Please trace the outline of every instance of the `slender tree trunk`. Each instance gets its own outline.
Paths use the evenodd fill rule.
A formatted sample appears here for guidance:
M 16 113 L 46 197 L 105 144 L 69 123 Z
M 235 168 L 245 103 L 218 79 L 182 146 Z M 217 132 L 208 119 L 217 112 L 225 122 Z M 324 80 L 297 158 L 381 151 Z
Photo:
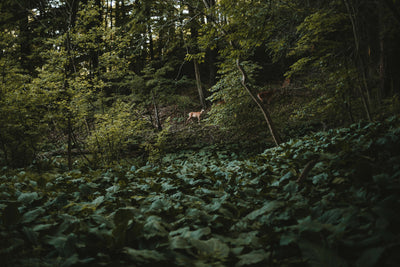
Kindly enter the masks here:
M 242 76 L 241 81 L 242 86 L 247 92 L 260 109 L 268 126 L 269 130 L 276 146 L 281 145 L 282 141 L 273 123 L 272 119 L 268 110 L 266 106 L 264 106 L 262 102 L 258 99 L 250 86 L 247 82 L 248 77 L 246 72 L 241 65 L 239 57 L 236 61 L 236 65 Z M 205 4 L 206 9 L 210 10 L 210 3 L 216 3 L 212 0 L 203 0 L 204 6 Z M 207 18 L 213 23 L 217 25 L 217 21 L 212 14 L 208 14 Z M 231 41 L 230 40 L 230 45 L 235 49 L 239 49 L 238 45 Z M 227 33 L 223 32 L 225 35 Z
M 193 60 L 195 76 L 197 89 L 199 94 L 200 102 L 203 108 L 206 108 L 206 106 L 203 89 L 201 83 L 201 76 L 199 68 L 199 64 L 197 59 L 195 56 Z M 198 32 L 198 26 L 197 22 L 193 20 L 191 23 L 190 27 L 191 39 L 194 40 L 194 44 L 192 48 L 194 54 L 198 53 L 199 49 L 197 44 Z M 189 6 L 189 15 L 193 14 L 193 8 Z
M 384 14 L 382 5 L 379 3 L 377 3 L 377 7 L 379 10 L 379 74 L 380 88 L 378 98 L 379 96 L 379 102 L 381 103 L 383 96 L 384 98 L 386 94 L 385 85 L 386 87 L 385 81 L 386 77 L 385 72 L 385 44 L 384 37 L 385 27 L 383 19 Z
M 370 101 L 369 93 L 368 84 L 366 79 L 365 66 L 363 59 L 360 54 L 360 39 L 358 34 L 359 32 L 356 21 L 354 8 L 349 2 L 349 0 L 343 0 L 344 3 L 348 12 L 349 17 L 350 21 L 351 21 L 355 46 L 356 58 L 355 56 L 356 63 L 360 77 L 359 78 L 359 84 L 358 88 L 368 120 L 372 121 L 371 113 L 369 108 L 370 104 L 369 99 Z
M 73 58 L 71 54 L 70 34 L 69 36 L 71 28 L 75 25 L 76 14 L 78 6 L 79 1 L 73 1 L 72 5 L 70 5 L 70 10 L 67 25 L 66 40 L 65 44 L 67 52 L 67 61 L 64 69 L 65 73 L 64 88 L 67 99 L 66 100 L 69 106 L 71 101 L 70 96 L 68 91 L 69 85 L 68 81 L 73 71 L 76 72 Z M 73 132 L 72 123 L 72 114 L 68 109 L 67 114 L 67 149 L 68 167 L 70 171 L 72 168 L 72 130 Z
M 379 73 L 380 87 L 380 91 L 379 100 L 381 101 L 384 96 L 386 95 L 385 88 L 385 55 L 384 46 L 384 42 L 383 37 L 380 41 L 380 53 L 379 58 L 380 56 L 379 63 Z
M 351 98 L 349 96 L 347 100 L 346 98 L 346 95 L 342 94 L 344 95 L 342 96 L 344 105 L 349 117 L 351 123 L 354 123 L 354 118 L 352 112 L 351 102 Z
M 68 115 L 67 122 L 67 134 L 68 138 L 67 145 L 67 151 L 68 165 L 68 169 L 71 170 L 72 170 L 72 126 L 71 117 L 72 116 Z
M 217 53 L 216 49 L 208 49 L 207 53 L 208 57 L 209 77 L 208 82 L 209 80 L 209 85 L 210 87 L 214 85 L 215 85 L 216 81 L 217 69 L 215 65 L 218 53 Z M 208 9 L 212 8 L 215 4 L 215 0 L 203 0 L 203 2 L 207 9 Z
M 65 67 L 65 73 L 64 88 L 66 97 L 66 101 L 69 106 L 70 102 L 70 96 L 68 91 L 69 85 L 68 80 L 71 74 L 72 69 L 71 66 L 72 65 L 70 47 L 70 43 L 69 28 L 66 35 L 67 41 L 66 39 L 67 59 L 67 63 Z M 67 112 L 67 153 L 68 169 L 71 170 L 72 168 L 72 130 L 71 111 L 67 109 L 66 114 Z
M 34 72 L 32 68 L 33 64 L 30 64 L 29 56 L 31 55 L 31 42 L 32 44 L 31 36 L 31 32 L 29 28 L 29 14 L 26 10 L 21 10 L 22 16 L 21 14 L 21 18 L 19 21 L 19 27 L 20 31 L 19 35 L 20 44 L 19 42 L 20 48 L 20 54 L 19 58 L 22 68 L 28 72 L 30 73 Z
M 151 60 L 154 60 L 154 47 L 153 43 L 152 32 L 150 24 L 148 24 L 147 29 L 148 32 L 147 32 L 149 40 L 149 55 Z
M 114 16 L 115 26 L 118 27 L 121 25 L 121 21 L 120 19 L 121 15 L 120 10 L 121 12 L 120 1 L 115 1 L 115 6 L 114 10 L 115 10 Z M 112 9 L 113 11 L 112 3 L 111 5 L 111 9 L 110 14 L 112 14 Z M 112 18 L 112 15 L 111 16 Z M 111 20 L 112 22 L 112 19 Z
M 201 104 L 204 109 L 206 106 L 203 90 L 201 83 L 201 77 L 200 73 L 197 59 L 195 59 L 193 60 L 194 66 L 195 75 L 196 81 L 196 85 L 198 90 L 200 101 Z
M 237 59 L 236 64 L 237 62 L 237 67 L 241 73 L 242 77 L 241 81 L 242 85 L 251 97 L 253 100 L 258 106 L 262 112 L 267 123 L 270 132 L 274 141 L 277 146 L 281 144 L 281 139 L 276 129 L 273 124 L 270 114 L 267 108 L 256 96 L 253 92 L 249 85 L 247 83 L 247 74 L 241 65 L 239 59 Z
M 360 84 L 358 87 L 358 92 L 359 90 L 360 95 L 364 108 L 364 109 L 366 113 L 367 119 L 370 121 L 372 121 L 371 114 L 370 115 L 369 105 L 367 101 L 367 98 L 365 96 L 362 88 Z
M 152 97 L 153 107 L 154 105 L 155 120 L 157 129 L 160 131 L 162 130 L 162 127 L 161 122 L 159 116 L 159 112 L 157 104 L 154 93 L 155 92 L 151 91 Z

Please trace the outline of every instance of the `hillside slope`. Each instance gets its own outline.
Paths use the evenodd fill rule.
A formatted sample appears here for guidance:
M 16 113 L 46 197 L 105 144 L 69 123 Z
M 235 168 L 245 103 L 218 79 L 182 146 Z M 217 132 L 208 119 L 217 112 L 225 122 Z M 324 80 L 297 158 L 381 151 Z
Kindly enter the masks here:
M 8 266 L 127 266 L 388 266 L 395 266 L 399 261 L 398 255 L 400 231 L 397 226 L 399 222 L 400 156 L 400 117 L 393 117 L 383 122 L 355 124 L 348 128 L 321 132 L 288 142 L 252 158 L 242 159 L 235 153 L 212 146 L 196 151 L 184 151 L 164 156 L 162 165 L 156 166 L 149 165 L 124 167 L 118 166 L 106 170 L 36 173 L 22 169 L 17 172 L 3 170 L 0 188 L 0 261 Z M 304 168 L 311 161 L 315 163 L 301 182 L 296 182 Z

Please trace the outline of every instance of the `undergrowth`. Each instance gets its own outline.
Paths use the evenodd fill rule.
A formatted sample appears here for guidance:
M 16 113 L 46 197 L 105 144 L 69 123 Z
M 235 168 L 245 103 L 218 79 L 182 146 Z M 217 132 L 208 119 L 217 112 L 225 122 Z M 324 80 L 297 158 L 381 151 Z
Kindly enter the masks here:
M 240 154 L 241 148 L 229 150 L 216 146 L 165 154 L 159 164 L 150 164 L 125 166 L 117 165 L 101 170 L 48 171 L 40 173 L 24 169 L 13 171 L 4 169 L 0 178 L 0 261 L 6 266 L 127 266 L 389 266 L 395 266 L 399 262 L 400 232 L 397 226 L 400 221 L 399 209 L 400 145 L 400 117 L 393 117 L 383 122 L 353 124 L 347 128 L 320 132 L 287 142 L 278 147 L 267 149 L 262 154 L 244 156 Z M 317 162 L 301 183 L 295 182 L 311 159 Z

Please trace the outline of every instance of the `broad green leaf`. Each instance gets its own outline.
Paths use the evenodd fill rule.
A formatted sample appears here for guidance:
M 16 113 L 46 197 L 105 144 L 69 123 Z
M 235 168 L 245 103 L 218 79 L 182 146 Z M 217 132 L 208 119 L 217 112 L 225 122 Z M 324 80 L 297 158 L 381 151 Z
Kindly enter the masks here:
M 144 264 L 148 265 L 161 262 L 166 261 L 167 258 L 162 254 L 159 252 L 155 250 L 150 250 L 144 249 L 140 250 L 131 248 L 126 246 L 123 250 L 124 254 L 127 255 L 130 260 L 136 264 Z
M 317 175 L 316 175 L 312 177 L 313 184 L 319 184 L 319 183 L 327 181 L 329 176 L 327 173 L 322 173 Z
M 197 252 L 197 254 L 203 257 L 218 259 L 224 259 L 228 257 L 230 249 L 229 248 L 226 244 L 215 238 L 210 238 L 212 239 L 204 240 L 199 240 L 195 239 L 191 240 L 191 244 L 196 248 Z
M 249 214 L 244 218 L 250 220 L 254 220 L 258 217 L 265 214 L 273 211 L 283 206 L 284 206 L 284 202 L 275 200 L 271 201 L 266 201 L 264 205 L 261 208 L 254 211 Z
M 270 254 L 270 252 L 266 252 L 265 250 L 261 249 L 260 250 L 256 250 L 246 254 L 238 256 L 239 260 L 239 262 L 234 266 L 253 266 L 260 263 L 269 258 Z
M 144 225 L 143 229 L 146 234 L 147 237 L 149 238 L 158 236 L 160 237 L 164 237 L 168 235 L 168 231 L 165 229 L 164 224 L 162 221 L 161 217 L 160 217 L 153 215 L 148 217 Z
M 169 245 L 172 250 L 187 249 L 189 249 L 191 246 L 187 239 L 184 238 L 180 236 L 172 236 L 174 237 L 170 237 L 169 241 Z
M 32 203 L 35 200 L 39 199 L 39 196 L 37 192 L 29 192 L 25 193 L 21 193 L 18 197 L 17 201 L 24 203 L 25 205 L 28 204 Z
M 188 231 L 183 233 L 182 236 L 183 238 L 190 239 L 200 239 L 207 235 L 211 234 L 211 229 L 208 227 L 204 227 L 206 228 L 201 228 L 194 231 Z
M 48 244 L 52 245 L 56 249 L 60 256 L 65 257 L 69 257 L 75 254 L 77 243 L 77 236 L 73 233 L 70 234 L 66 236 L 48 236 L 46 242 Z
M 22 223 L 29 223 L 35 220 L 40 216 L 43 215 L 46 211 L 46 210 L 42 208 L 38 208 L 31 211 L 24 213 L 21 220 Z

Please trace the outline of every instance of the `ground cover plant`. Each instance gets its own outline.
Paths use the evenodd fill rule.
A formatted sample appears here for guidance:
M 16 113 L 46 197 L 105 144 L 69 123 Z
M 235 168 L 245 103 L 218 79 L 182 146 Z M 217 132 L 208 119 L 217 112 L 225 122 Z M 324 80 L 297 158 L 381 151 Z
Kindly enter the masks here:
M 41 173 L 26 169 L 13 170 L 3 169 L 0 179 L 0 262 L 6 266 L 306 266 L 395 266 L 399 262 L 400 234 L 399 228 L 400 150 L 400 117 L 394 117 L 382 122 L 353 124 L 349 127 L 312 134 L 267 150 L 255 157 L 242 159 L 237 154 L 211 147 L 195 151 L 184 151 L 174 154 L 166 154 L 160 165 L 122 166 L 99 170 L 56 171 Z M 303 170 L 310 161 L 315 163 L 306 175 Z M 296 181 L 303 174 L 303 179 Z

